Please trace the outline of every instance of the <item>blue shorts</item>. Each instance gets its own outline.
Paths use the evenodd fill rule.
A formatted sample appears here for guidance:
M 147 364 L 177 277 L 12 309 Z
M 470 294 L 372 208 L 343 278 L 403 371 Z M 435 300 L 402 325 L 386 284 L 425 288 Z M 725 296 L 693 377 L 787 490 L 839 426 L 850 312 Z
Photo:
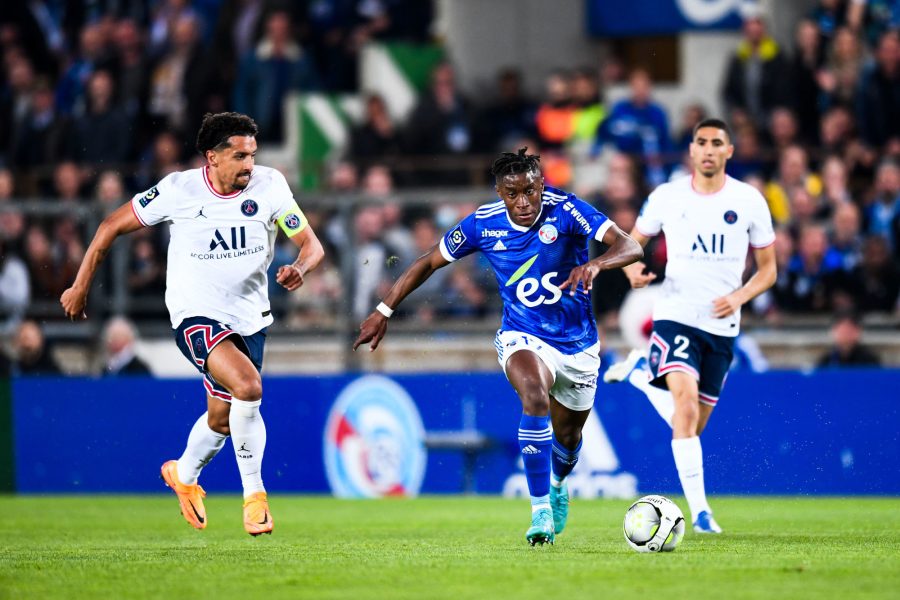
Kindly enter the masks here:
M 237 348 L 247 355 L 259 372 L 262 368 L 263 354 L 266 337 L 266 328 L 250 336 L 243 336 L 234 331 L 227 325 L 206 317 L 192 317 L 183 320 L 175 331 L 176 344 L 182 353 L 204 376 L 204 385 L 209 396 L 231 402 L 232 394 L 210 375 L 206 367 L 206 361 L 210 352 L 222 341 L 230 338 Z
M 716 335 L 673 321 L 662 320 L 653 322 L 653 331 L 651 335 L 648 356 L 649 367 L 652 374 L 651 385 L 667 390 L 665 375 L 670 372 L 679 371 L 692 375 L 698 382 L 700 402 L 712 406 L 716 405 L 733 357 L 734 338 Z

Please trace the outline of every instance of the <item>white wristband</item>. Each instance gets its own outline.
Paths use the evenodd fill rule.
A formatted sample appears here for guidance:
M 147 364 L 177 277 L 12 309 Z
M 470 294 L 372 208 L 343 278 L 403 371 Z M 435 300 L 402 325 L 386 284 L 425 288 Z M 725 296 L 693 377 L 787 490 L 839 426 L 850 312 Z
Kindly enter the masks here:
M 383 301 L 376 306 L 376 310 L 386 317 L 386 318 L 390 318 L 393 314 L 394 310 L 388 307 Z

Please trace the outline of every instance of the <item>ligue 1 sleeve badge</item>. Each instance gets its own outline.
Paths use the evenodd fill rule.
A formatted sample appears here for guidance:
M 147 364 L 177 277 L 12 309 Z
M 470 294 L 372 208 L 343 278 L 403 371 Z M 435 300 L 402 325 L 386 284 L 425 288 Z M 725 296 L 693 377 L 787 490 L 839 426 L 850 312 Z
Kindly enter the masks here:
M 251 199 L 246 199 L 241 205 L 241 211 L 244 215 L 249 217 L 254 215 L 258 212 L 259 208 L 257 202 Z
M 550 224 L 545 224 L 539 229 L 539 233 L 538 233 L 540 241 L 546 244 L 550 244 L 554 242 L 558 237 L 558 231 L 554 225 Z

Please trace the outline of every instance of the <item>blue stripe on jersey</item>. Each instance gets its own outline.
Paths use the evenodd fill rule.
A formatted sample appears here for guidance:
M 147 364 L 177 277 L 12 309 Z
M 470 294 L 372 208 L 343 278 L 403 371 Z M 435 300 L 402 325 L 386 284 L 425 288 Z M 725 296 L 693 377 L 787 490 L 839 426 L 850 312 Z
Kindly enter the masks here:
M 589 296 L 579 291 L 573 296 L 557 287 L 567 279 L 572 269 L 588 261 L 588 241 L 607 220 L 605 216 L 575 196 L 553 188 L 546 188 L 542 197 L 542 210 L 537 222 L 526 231 L 518 231 L 511 226 L 503 201 L 485 204 L 444 235 L 444 247 L 455 260 L 477 251 L 483 252 L 493 270 L 504 305 L 502 330 L 528 333 L 546 342 L 566 354 L 574 354 L 597 343 L 597 333 Z

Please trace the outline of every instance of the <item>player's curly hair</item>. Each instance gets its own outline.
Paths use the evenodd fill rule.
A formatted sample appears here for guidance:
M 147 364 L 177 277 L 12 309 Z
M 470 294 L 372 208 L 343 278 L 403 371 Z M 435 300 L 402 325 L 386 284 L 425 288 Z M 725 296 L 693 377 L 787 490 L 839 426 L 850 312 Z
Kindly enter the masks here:
M 209 150 L 219 150 L 228 147 L 230 136 L 248 136 L 255 137 L 259 134 L 257 125 L 251 117 L 237 112 L 224 112 L 222 113 L 206 113 L 203 118 L 202 124 L 197 135 L 196 148 L 202 156 Z
M 501 153 L 492 164 L 491 172 L 496 181 L 507 175 L 534 172 L 540 173 L 540 155 L 526 154 L 528 147 L 521 147 L 517 153 L 507 152 Z

